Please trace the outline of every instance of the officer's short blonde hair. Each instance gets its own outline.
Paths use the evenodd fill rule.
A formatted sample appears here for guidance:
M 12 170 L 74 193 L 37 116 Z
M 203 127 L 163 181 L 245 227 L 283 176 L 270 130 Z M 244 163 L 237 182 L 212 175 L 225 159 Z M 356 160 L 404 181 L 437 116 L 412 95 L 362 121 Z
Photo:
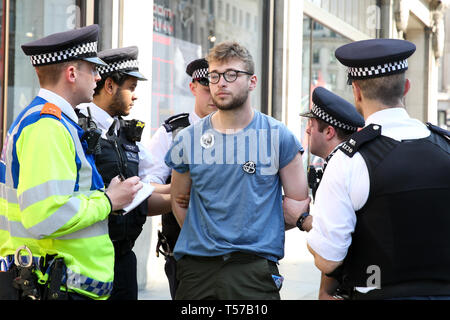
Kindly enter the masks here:
M 209 64 L 214 62 L 218 62 L 222 63 L 230 60 L 236 58 L 240 60 L 244 63 L 247 70 L 241 70 L 254 74 L 255 70 L 255 66 L 253 58 L 248 49 L 236 42 L 231 41 L 227 41 L 219 44 L 212 48 L 206 58 Z
M 39 80 L 40 86 L 52 86 L 57 84 L 61 78 L 63 73 L 67 67 L 74 65 L 78 68 L 80 68 L 81 63 L 80 59 L 66 62 L 35 67 L 36 72 Z

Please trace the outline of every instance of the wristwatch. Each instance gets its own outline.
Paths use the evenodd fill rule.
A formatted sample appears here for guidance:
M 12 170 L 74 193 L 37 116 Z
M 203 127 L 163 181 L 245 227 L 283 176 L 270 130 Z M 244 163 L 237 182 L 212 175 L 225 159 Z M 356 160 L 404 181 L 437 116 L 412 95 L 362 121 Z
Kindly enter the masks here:
M 310 215 L 309 212 L 305 212 L 301 214 L 296 223 L 296 226 L 302 231 L 307 231 L 302 228 L 303 223 L 308 216 Z

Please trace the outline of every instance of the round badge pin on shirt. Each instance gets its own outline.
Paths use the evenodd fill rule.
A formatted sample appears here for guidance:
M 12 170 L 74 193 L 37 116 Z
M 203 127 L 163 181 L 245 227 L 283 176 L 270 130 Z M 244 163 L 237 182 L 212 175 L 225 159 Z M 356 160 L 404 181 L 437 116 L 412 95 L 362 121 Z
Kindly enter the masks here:
M 251 161 L 247 161 L 242 167 L 243 171 L 249 174 L 255 174 L 256 170 L 256 166 L 255 162 Z
M 207 132 L 201 136 L 200 143 L 203 148 L 207 149 L 211 148 L 214 144 L 214 135 L 211 133 Z

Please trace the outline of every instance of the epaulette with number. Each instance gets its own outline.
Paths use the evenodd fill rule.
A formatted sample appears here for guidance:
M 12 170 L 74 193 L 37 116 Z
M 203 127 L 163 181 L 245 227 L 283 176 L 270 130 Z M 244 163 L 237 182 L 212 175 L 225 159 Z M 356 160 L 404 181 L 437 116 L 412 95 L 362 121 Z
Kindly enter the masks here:
M 450 141 L 450 131 L 444 129 L 440 127 L 434 125 L 428 122 L 426 124 L 429 130 L 441 136 L 442 136 L 448 140 L 446 141 Z
M 371 124 L 359 131 L 351 135 L 349 139 L 345 142 L 343 144 L 340 148 L 340 150 L 350 157 L 353 157 L 356 153 L 361 147 L 363 145 L 368 142 L 373 140 L 381 135 L 381 126 L 376 124 Z
M 57 106 L 51 103 L 47 102 L 48 103 L 45 103 L 40 113 L 41 117 L 43 115 L 50 115 L 55 117 L 59 120 L 61 120 L 62 114 L 62 113 L 61 109 Z
M 179 128 L 184 128 L 189 126 L 190 125 L 189 118 L 189 113 L 182 113 L 170 117 L 165 121 L 163 125 L 167 132 L 172 132 Z

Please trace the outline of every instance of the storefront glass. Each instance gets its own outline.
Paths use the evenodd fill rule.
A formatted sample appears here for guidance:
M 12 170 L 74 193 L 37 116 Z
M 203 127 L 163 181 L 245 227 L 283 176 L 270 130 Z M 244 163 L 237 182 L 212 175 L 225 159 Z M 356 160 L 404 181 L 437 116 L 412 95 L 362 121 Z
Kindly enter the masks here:
M 373 38 L 377 36 L 376 32 L 379 25 L 380 12 L 376 0 L 307 0 L 325 10 L 355 28 Z
M 30 103 L 39 90 L 39 85 L 37 77 L 28 57 L 23 52 L 21 48 L 22 44 L 41 38 L 47 35 L 72 29 L 80 25 L 80 11 L 76 4 L 76 0 L 10 0 L 10 19 L 8 69 L 8 81 L 7 104 L 6 114 L 7 118 L 7 130 L 16 116 Z
M 258 88 L 252 94 L 252 105 L 260 111 L 261 106 L 263 67 L 262 54 L 263 0 L 154 0 L 153 54 L 152 99 L 152 134 L 167 117 L 182 112 L 189 112 L 193 110 L 194 98 L 189 89 L 190 78 L 185 72 L 187 64 L 193 60 L 206 56 L 210 48 L 223 41 L 230 40 L 237 41 L 249 49 L 255 61 L 256 73 L 259 80 Z
M 0 48 L 0 150 L 2 149 L 4 132 L 7 128 L 4 128 L 4 114 L 3 91 L 4 86 L 3 82 L 5 69 L 4 67 L 5 47 L 4 45 L 5 41 L 5 29 L 3 23 L 0 23 L 0 33 L 1 37 Z M 5 11 L 6 9 L 4 5 L 4 1 L 0 1 L 0 7 L 1 19 L 0 21 L 4 21 L 5 17 Z
M 311 107 L 311 99 L 312 93 L 316 87 L 321 86 L 344 98 L 349 102 L 354 103 L 352 90 L 350 85 L 347 85 L 347 68 L 342 65 L 335 57 L 335 50 L 339 47 L 352 41 L 340 35 L 331 29 L 327 28 L 308 16 L 304 15 L 303 20 L 303 44 L 302 97 L 301 111 L 306 113 Z M 307 136 L 302 129 L 302 139 L 303 145 L 308 145 Z M 307 122 L 307 118 L 302 118 L 302 128 L 306 128 Z

